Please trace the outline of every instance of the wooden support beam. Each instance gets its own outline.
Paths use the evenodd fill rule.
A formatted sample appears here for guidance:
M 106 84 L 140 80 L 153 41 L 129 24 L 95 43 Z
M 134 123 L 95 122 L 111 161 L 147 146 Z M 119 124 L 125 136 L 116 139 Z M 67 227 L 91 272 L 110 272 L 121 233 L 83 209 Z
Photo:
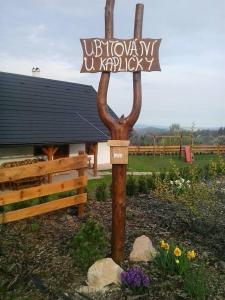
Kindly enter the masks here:
M 97 171 L 98 159 L 98 144 L 96 143 L 94 144 L 93 145 L 93 150 L 94 158 L 93 173 L 94 177 L 98 176 L 97 175 Z
M 59 147 L 49 146 L 47 147 L 42 147 L 42 151 L 47 155 L 48 159 L 48 161 L 54 160 L 54 154 L 57 152 L 58 148 Z M 51 183 L 52 181 L 52 176 L 53 176 L 52 174 L 48 174 L 48 183 Z

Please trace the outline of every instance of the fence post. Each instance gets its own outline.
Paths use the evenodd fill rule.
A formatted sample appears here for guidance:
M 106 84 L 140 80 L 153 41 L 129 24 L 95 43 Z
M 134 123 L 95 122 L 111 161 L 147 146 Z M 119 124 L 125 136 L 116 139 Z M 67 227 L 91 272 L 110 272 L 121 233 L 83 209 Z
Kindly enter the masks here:
M 82 217 L 84 214 L 84 208 L 85 204 L 79 204 L 78 207 L 78 217 Z M 86 175 L 85 174 L 85 168 L 82 168 L 78 170 L 78 177 Z M 85 192 L 85 188 L 83 187 L 77 189 L 77 194 L 81 194 Z M 80 151 L 79 150 L 78 155 L 84 155 L 84 151 Z
M 220 155 L 220 145 L 218 143 L 217 148 L 217 155 Z

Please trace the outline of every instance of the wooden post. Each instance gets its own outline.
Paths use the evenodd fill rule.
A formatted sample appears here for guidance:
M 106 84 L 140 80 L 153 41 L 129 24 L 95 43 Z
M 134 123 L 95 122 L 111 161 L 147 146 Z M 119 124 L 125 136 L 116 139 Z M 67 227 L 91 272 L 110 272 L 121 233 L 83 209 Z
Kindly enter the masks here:
M 50 146 L 46 146 L 48 147 L 42 147 L 42 151 L 47 155 L 48 159 L 48 161 L 49 161 L 54 159 L 54 155 L 58 149 L 58 147 Z M 48 177 L 48 183 L 51 183 L 52 181 L 52 174 L 49 174 Z
M 98 176 L 97 175 L 97 168 L 98 162 L 97 158 L 98 154 L 98 144 L 96 143 L 92 145 L 92 149 L 94 156 L 93 172 L 94 177 Z
M 155 139 L 155 135 L 153 135 L 153 154 L 155 159 L 155 147 L 156 143 Z
M 133 106 L 130 113 L 127 117 L 121 116 L 117 121 L 108 113 L 107 104 L 107 94 L 110 77 L 110 72 L 102 72 L 97 95 L 97 105 L 99 114 L 102 121 L 111 132 L 111 138 L 114 140 L 128 140 L 130 131 L 137 120 L 141 109 L 141 72 L 133 72 L 133 91 L 134 95 L 133 100 Z M 120 164 L 114 164 L 112 167 L 112 242 L 111 246 L 112 256 L 115 262 L 121 264 L 124 259 L 125 230 L 126 208 L 126 165 Z M 107 0 L 105 10 L 105 38 L 109 39 L 113 38 L 113 15 L 115 0 Z M 134 38 L 140 39 L 142 36 L 142 23 L 144 6 L 141 4 L 137 4 L 136 9 L 134 31 Z
M 78 207 L 78 217 L 82 217 L 84 214 L 84 208 L 85 204 L 79 204 Z M 85 169 L 83 168 L 79 169 L 78 170 L 78 177 L 84 176 L 85 174 Z M 84 187 L 79 188 L 77 190 L 77 194 L 81 194 L 86 192 L 85 191 Z M 84 151 L 79 151 L 78 154 L 80 155 L 84 155 Z
M 179 156 L 181 159 L 182 155 L 182 141 L 183 135 L 181 132 L 180 137 L 180 147 Z

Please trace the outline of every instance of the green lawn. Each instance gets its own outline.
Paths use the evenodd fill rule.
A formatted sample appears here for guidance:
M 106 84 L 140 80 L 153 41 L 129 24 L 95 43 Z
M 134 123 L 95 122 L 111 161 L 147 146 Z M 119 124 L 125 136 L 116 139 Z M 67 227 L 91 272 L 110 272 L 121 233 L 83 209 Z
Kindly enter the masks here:
M 189 165 L 184 160 L 184 158 L 180 159 L 178 155 L 164 155 L 160 156 L 146 155 L 130 155 L 129 158 L 128 171 L 135 172 L 135 171 L 146 172 L 151 172 L 155 171 L 168 170 L 170 165 L 168 161 L 172 160 L 176 163 L 178 167 L 184 167 Z M 216 159 L 217 155 L 211 154 L 207 155 L 195 155 L 194 158 L 193 165 L 198 165 L 203 166 L 207 164 L 210 160 L 215 159 Z
M 184 162 L 184 158 L 180 159 L 178 155 L 155 156 L 149 155 L 130 155 L 129 158 L 128 171 L 133 172 L 152 172 L 169 171 L 170 167 L 170 160 L 174 161 L 178 167 L 183 167 L 191 165 Z M 110 184 L 112 180 L 111 176 L 108 175 L 101 178 L 88 180 L 88 187 L 87 185 L 88 192 L 93 192 L 97 185 L 103 182 Z M 210 154 L 212 155 L 195 155 L 194 160 L 192 165 L 197 165 L 204 166 L 209 163 L 209 161 L 217 158 L 217 155 Z
M 88 192 L 92 192 L 96 187 L 99 184 L 103 182 L 107 183 L 105 184 L 110 184 L 112 180 L 112 177 L 110 175 L 106 175 L 108 176 L 105 176 L 101 178 L 88 180 L 88 183 L 87 188 Z

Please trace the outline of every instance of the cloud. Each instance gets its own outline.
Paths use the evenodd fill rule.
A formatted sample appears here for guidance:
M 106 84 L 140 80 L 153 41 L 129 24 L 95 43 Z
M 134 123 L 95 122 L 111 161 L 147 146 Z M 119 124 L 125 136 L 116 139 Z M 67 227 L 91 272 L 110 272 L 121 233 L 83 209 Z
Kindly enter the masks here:
M 186 127 L 195 121 L 198 126 L 219 125 L 224 126 L 225 104 L 225 92 L 224 88 L 225 76 L 224 70 L 225 66 L 225 41 L 224 37 L 225 27 L 225 2 L 221 0 L 214 1 L 208 0 L 181 0 L 163 0 L 153 1 L 143 0 L 145 7 L 143 30 L 143 37 L 163 38 L 160 50 L 160 61 L 162 72 L 142 73 L 143 104 L 139 122 L 150 124 L 170 124 L 177 121 Z M 36 1 L 22 0 L 17 3 L 16 1 L 6 1 L 2 4 L 0 14 L 0 70 L 9 72 L 30 75 L 33 66 L 41 68 L 41 76 L 56 79 L 77 82 L 93 85 L 97 90 L 100 74 L 79 74 L 82 61 L 82 53 L 79 38 L 90 37 L 100 37 L 104 35 L 104 12 L 105 0 L 42 0 Z M 112 74 L 109 87 L 108 102 L 118 115 L 130 113 L 133 97 L 132 74 L 119 73 L 121 74 Z M 115 1 L 115 37 L 128 38 L 132 37 L 135 7 L 137 0 Z
M 9 56 L 6 54 L 0 54 L 0 70 L 6 72 L 17 73 L 27 75 L 32 75 L 32 67 L 39 67 L 41 71 L 40 74 L 41 77 L 59 80 L 71 81 L 75 82 L 80 80 L 81 76 L 78 68 L 67 61 L 62 59 L 58 57 L 42 57 L 34 59 L 30 58 L 21 58 L 19 59 L 13 56 Z
M 31 33 L 28 35 L 28 39 L 32 42 L 36 44 L 37 44 L 41 41 L 43 41 L 44 37 L 45 30 L 46 28 L 44 24 L 40 24 L 35 27 L 31 29 Z

